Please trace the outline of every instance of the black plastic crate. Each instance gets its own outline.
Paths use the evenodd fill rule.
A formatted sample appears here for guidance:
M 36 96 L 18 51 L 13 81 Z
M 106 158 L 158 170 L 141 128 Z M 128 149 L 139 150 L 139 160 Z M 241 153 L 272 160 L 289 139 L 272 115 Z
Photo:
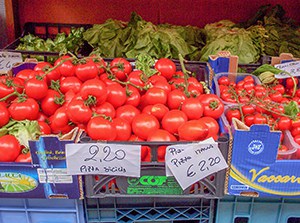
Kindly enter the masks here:
M 110 223 L 121 222 L 131 223 L 140 222 L 146 222 L 183 223 L 213 223 L 215 203 L 217 200 L 205 199 L 165 198 L 150 198 L 146 199 L 132 198 L 131 199 L 125 198 L 105 198 L 103 199 L 84 199 L 86 219 L 87 223 L 110 222 Z
M 59 52 L 32 51 L 20 50 L 16 50 L 16 49 L 20 43 L 20 39 L 26 35 L 28 34 L 32 34 L 41 38 L 44 39 L 50 38 L 51 39 L 55 38 L 56 35 L 63 32 L 67 34 L 69 34 L 72 27 L 76 28 L 83 27 L 85 30 L 93 26 L 89 24 L 74 24 L 52 23 L 37 23 L 29 22 L 24 25 L 23 31 L 21 37 L 18 38 L 14 41 L 5 47 L 4 46 L 4 50 L 11 52 L 18 52 L 22 54 L 23 56 L 28 58 L 32 56 L 43 56 L 45 61 L 49 60 L 48 59 L 47 56 L 59 56 Z M 80 50 L 78 56 L 87 56 L 92 50 L 91 46 L 85 41 L 84 40 L 84 44 Z
M 196 197 L 201 198 L 201 197 L 213 199 L 223 197 L 224 193 L 224 189 L 226 170 L 222 170 L 206 177 L 184 190 L 182 190 L 174 177 L 165 177 L 165 162 L 158 162 L 157 155 L 157 149 L 159 146 L 183 143 L 188 143 L 185 141 L 181 141 L 177 142 L 105 142 L 108 143 L 116 143 L 134 145 L 150 146 L 151 152 L 151 162 L 142 162 L 141 171 L 141 177 L 137 178 L 121 176 L 95 175 L 85 175 L 85 193 L 86 197 L 91 198 L 118 197 L 131 197 L 129 198 L 138 197 L 161 197 L 194 198 Z M 225 136 L 223 136 L 218 139 L 218 146 L 226 161 L 227 160 L 229 144 L 229 139 Z M 88 143 L 93 142 L 87 135 L 83 134 L 80 139 L 80 143 Z

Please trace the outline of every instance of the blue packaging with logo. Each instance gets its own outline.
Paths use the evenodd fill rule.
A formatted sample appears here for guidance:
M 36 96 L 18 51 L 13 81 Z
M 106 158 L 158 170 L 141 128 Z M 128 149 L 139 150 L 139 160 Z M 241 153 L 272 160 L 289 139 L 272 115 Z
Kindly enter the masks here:
M 278 147 L 279 145 L 281 132 L 277 131 L 270 131 L 269 126 L 267 125 L 252 125 L 250 129 L 237 119 L 233 120 L 232 130 L 233 141 L 231 159 L 231 164 L 227 180 L 228 186 L 225 190 L 227 194 L 232 195 L 253 196 L 266 197 L 270 196 L 275 197 L 279 197 L 300 198 L 300 164 L 299 160 L 277 160 Z
M 82 180 L 80 176 L 72 176 L 67 174 L 66 168 L 65 145 L 68 143 L 73 143 L 76 141 L 77 129 L 62 138 L 58 138 L 57 136 L 51 136 L 49 135 L 40 137 L 38 141 L 29 141 L 30 150 L 32 158 L 32 163 L 0 163 L 0 198 L 44 198 L 49 199 L 54 198 L 77 199 L 83 199 Z

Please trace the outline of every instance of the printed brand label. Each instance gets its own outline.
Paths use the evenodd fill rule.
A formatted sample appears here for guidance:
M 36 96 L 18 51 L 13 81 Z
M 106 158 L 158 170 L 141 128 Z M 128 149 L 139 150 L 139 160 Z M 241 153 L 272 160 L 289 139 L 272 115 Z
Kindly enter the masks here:
M 264 145 L 262 141 L 260 140 L 254 140 L 250 142 L 248 146 L 248 150 L 250 154 L 257 155 L 261 153 L 264 149 Z
M 73 183 L 73 181 L 72 176 L 67 174 L 67 169 L 62 169 L 58 168 L 52 169 L 44 169 L 38 168 L 40 169 L 37 169 L 39 180 L 40 183 L 65 183 Z
M 35 179 L 30 176 L 19 173 L 7 172 L 1 172 L 0 175 L 0 192 L 5 193 L 22 193 L 34 190 L 38 185 L 38 183 Z

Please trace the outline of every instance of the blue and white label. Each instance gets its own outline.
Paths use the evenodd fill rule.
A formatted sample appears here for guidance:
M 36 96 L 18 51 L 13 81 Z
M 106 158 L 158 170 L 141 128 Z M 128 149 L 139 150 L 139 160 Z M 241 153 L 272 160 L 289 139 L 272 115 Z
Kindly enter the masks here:
M 235 190 L 242 190 L 242 191 L 250 189 L 249 188 L 249 186 L 245 185 L 230 185 L 230 189 Z
M 249 153 L 253 155 L 257 155 L 261 153 L 262 153 L 262 152 L 264 149 L 264 145 L 262 141 L 260 140 L 253 140 L 253 142 L 252 140 L 248 146 L 248 149 Z

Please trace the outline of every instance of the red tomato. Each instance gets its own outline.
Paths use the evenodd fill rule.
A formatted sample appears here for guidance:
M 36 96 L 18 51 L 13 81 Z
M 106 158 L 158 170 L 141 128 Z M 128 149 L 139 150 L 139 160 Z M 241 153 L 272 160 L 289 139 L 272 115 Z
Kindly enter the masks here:
M 100 74 L 104 73 L 106 71 L 106 67 L 107 65 L 105 61 L 101 58 L 99 58 L 96 54 L 95 56 L 93 55 L 90 56 L 93 58 L 93 61 L 96 65 L 98 69 L 99 73 Z
M 1 137 L 0 138 L 0 154 L 1 154 L 0 158 L 0 162 L 14 162 L 16 158 L 17 158 L 21 151 L 21 148 L 19 143 L 15 136 L 11 135 L 5 135 Z
M 49 118 L 50 126 L 53 132 L 56 131 L 60 132 L 60 129 L 64 129 L 66 125 L 67 127 L 69 123 L 69 118 L 67 114 L 66 107 L 62 107 L 58 109 L 57 109 L 53 115 Z
M 25 92 L 27 96 L 34 99 L 39 100 L 43 98 L 47 95 L 48 90 L 48 86 L 46 81 L 44 79 L 40 79 L 37 75 L 37 77 L 30 79 L 25 83 Z
M 160 103 L 161 104 L 166 104 L 167 100 L 167 93 L 163 90 L 159 88 L 153 87 L 149 89 L 148 89 L 146 93 L 145 94 L 145 99 L 147 104 L 152 105 Z
M 160 82 L 164 83 L 169 81 L 163 76 L 156 74 L 154 75 L 153 75 L 149 78 L 147 83 L 149 84 L 150 82 L 152 86 L 153 85 L 154 85 L 158 83 L 159 82 Z
M 166 113 L 161 122 L 162 126 L 162 128 L 168 131 L 172 134 L 174 134 L 178 133 L 178 128 L 188 120 L 187 116 L 186 115 L 183 111 L 177 110 L 171 110 Z
M 167 131 L 162 129 L 157 129 L 148 136 L 147 141 L 158 141 L 162 142 L 177 141 L 176 137 Z
M 3 77 L 0 81 L 0 98 L 2 98 L 11 94 L 16 90 L 18 93 L 22 93 L 23 89 L 20 87 L 23 86 L 23 81 L 20 79 L 19 78 Z M 17 97 L 15 95 L 10 97 L 5 101 L 7 101 L 13 100 L 13 99 Z
M 297 77 L 296 79 L 295 77 L 293 82 L 293 78 L 287 78 L 286 81 L 286 88 L 290 89 L 294 88 L 296 82 L 296 86 L 297 86 L 299 81 L 298 81 Z M 294 82 L 295 80 L 295 84 Z
M 185 82 L 184 78 L 175 78 L 173 77 L 169 82 L 171 85 L 171 90 L 173 90 L 177 89 L 183 91 L 184 89 L 184 80 Z
M 223 104 L 218 96 L 213 94 L 202 94 L 199 99 L 203 106 L 204 110 L 203 114 L 206 116 L 211 117 L 217 119 L 223 114 L 224 110 L 224 104 Z
M 134 134 L 143 139 L 147 139 L 149 135 L 160 127 L 158 120 L 152 115 L 142 113 L 142 114 L 137 115 L 132 121 L 132 129 Z
M 44 113 L 49 116 L 53 114 L 54 114 L 55 111 L 61 106 L 59 100 L 58 102 L 58 98 L 60 98 L 60 94 L 56 91 L 49 89 L 46 96 L 45 96 L 41 102 L 41 108 L 43 112 Z
M 156 104 L 154 105 L 149 105 L 144 108 L 142 112 L 145 113 L 154 115 L 159 121 L 162 120 L 162 119 L 167 112 L 169 111 L 168 107 L 164 106 L 166 105 L 160 104 Z
M 126 100 L 125 104 L 130 105 L 137 107 L 140 103 L 141 96 L 138 89 L 137 88 L 130 85 L 129 85 L 126 90 L 127 99 Z
M 112 100 L 108 100 L 110 90 L 113 89 L 112 86 L 106 87 L 103 81 L 102 81 L 98 79 L 92 79 L 85 81 L 82 85 L 80 90 L 80 94 L 83 100 L 85 100 L 88 105 L 93 105 L 98 106 L 102 104 L 106 99 L 108 103 L 109 102 Z M 120 85 L 116 85 L 116 86 L 120 86 L 123 89 Z M 115 92 L 113 91 L 114 92 L 110 92 L 112 94 Z M 113 106 L 115 105 L 113 104 L 112 104 Z
M 207 137 L 209 130 L 208 132 L 208 128 L 203 121 L 197 120 L 190 120 L 183 124 L 178 128 L 178 132 L 179 138 L 180 140 L 195 141 L 199 141 L 203 140 Z
M 108 116 L 112 118 L 114 118 L 116 114 L 116 111 L 114 107 L 108 102 L 105 102 L 100 105 L 96 107 L 93 107 L 93 111 L 97 113 L 98 114 Z
M 29 151 L 27 153 L 23 153 L 23 152 L 18 156 L 14 162 L 29 163 L 33 162 L 32 161 L 31 155 Z
M 118 108 L 117 107 L 116 113 L 116 117 L 118 117 L 122 118 L 126 120 L 131 124 L 133 119 L 138 115 L 141 113 L 140 110 L 135 107 L 131 105 L 124 105 L 122 106 Z
M 244 87 L 245 81 L 242 80 L 240 81 L 236 84 L 236 88 L 241 89 L 245 88 Z
M 87 133 L 92 140 L 106 140 L 110 141 L 115 140 L 115 139 L 117 136 L 117 132 L 115 128 L 110 121 L 98 116 L 99 117 L 94 117 L 91 119 L 90 120 L 87 125 Z
M 239 120 L 241 120 L 241 114 L 239 109 L 237 108 L 231 108 L 227 110 L 225 116 L 226 114 L 226 117 L 229 123 L 232 123 L 232 119 L 235 118 Z
M 208 135 L 206 136 L 207 138 L 212 137 L 215 139 L 213 140 L 217 140 L 219 131 L 220 130 L 218 122 L 213 118 L 209 117 L 203 117 L 198 120 L 201 121 L 207 126 L 208 130 Z
M 40 73 L 38 73 L 38 72 L 31 69 L 26 69 L 19 71 L 16 75 L 16 77 L 20 79 L 24 83 L 28 80 L 33 78 Z
M 203 115 L 203 110 L 204 110 L 202 105 L 198 99 L 194 98 L 187 98 L 183 103 L 181 109 L 187 116 L 188 119 L 190 120 L 194 119 L 198 119 L 202 117 Z
M 153 88 L 156 88 L 164 90 L 166 93 L 167 94 L 171 92 L 171 85 L 166 81 L 156 81 L 153 85 L 152 89 Z
M 250 83 L 254 83 L 255 81 L 253 77 L 251 76 L 246 76 L 243 80 L 245 83 L 250 82 Z
M 64 98 L 65 102 L 64 102 L 63 106 L 67 106 L 73 99 L 74 98 L 77 96 L 73 90 L 69 90 L 69 91 L 65 93 Z
M 42 135 L 47 135 L 51 134 L 51 129 L 49 125 L 45 122 L 43 121 L 38 121 L 39 127 L 40 127 L 40 131 Z
M 201 94 L 203 94 L 203 85 L 194 77 L 189 77 L 188 80 L 189 87 L 193 87 L 192 89 L 198 90 L 197 91 Z
M 29 120 L 35 120 L 38 118 L 39 112 L 39 106 L 37 102 L 33 99 L 32 98 L 22 99 L 23 100 L 19 101 L 20 99 L 16 98 L 11 104 L 8 109 L 10 113 L 12 118 L 19 121 L 22 120 L 28 119 Z
M 60 83 L 60 91 L 64 94 L 70 90 L 72 90 L 76 93 L 78 93 L 80 90 L 82 83 L 77 77 L 73 76 L 71 77 L 69 77 L 61 78 Z
M 48 70 L 47 69 L 54 67 L 48 62 L 42 61 L 43 62 L 39 62 L 35 65 L 34 70 L 35 71 L 40 71 L 44 72 Z
M 291 133 L 294 138 L 296 135 L 300 135 L 300 126 L 298 127 L 293 127 Z
M 4 126 L 5 125 L 9 122 L 10 116 L 10 114 L 7 108 L 4 104 L 0 103 L 0 127 Z
M 34 68 L 35 71 L 39 72 L 44 75 L 45 73 L 46 75 L 46 80 L 48 85 L 50 86 L 52 80 L 55 81 L 59 80 L 61 76 L 60 72 L 59 72 L 58 68 L 54 69 L 53 70 L 53 66 L 50 63 L 46 62 L 39 62 Z
M 92 110 L 88 107 L 90 106 L 85 105 L 84 101 L 80 99 L 75 98 L 67 105 L 67 109 L 66 110 L 68 118 L 74 123 L 81 123 L 83 124 L 88 123 L 92 116 Z
M 277 91 L 275 92 L 274 92 L 270 94 L 269 93 L 269 97 L 270 97 L 272 101 L 279 103 L 282 101 L 283 97 L 281 93 Z
M 132 67 L 130 63 L 130 62 L 123 58 L 116 58 L 112 60 L 110 64 L 111 71 L 116 77 L 118 79 L 122 81 L 126 80 L 128 74 L 129 75 L 132 71 Z
M 294 141 L 299 145 L 300 145 L 300 135 L 295 135 L 294 137 Z M 299 156 L 299 158 L 300 158 L 300 157 Z
M 87 61 L 82 62 L 84 63 L 80 63 L 75 66 L 75 74 L 78 78 L 80 80 L 83 82 L 91 79 L 95 79 L 98 75 L 99 71 L 97 66 L 96 65 L 93 61 L 94 60 L 89 60 Z
M 130 141 L 144 141 L 144 140 L 135 135 L 131 135 L 129 139 L 127 140 Z
M 115 140 L 120 141 L 126 141 L 130 138 L 131 134 L 131 127 L 130 123 L 126 120 L 122 118 L 115 118 L 114 120 L 113 118 L 112 125 L 115 127 L 117 136 L 116 136 Z
M 160 162 L 165 162 L 165 158 L 166 148 L 168 146 L 159 146 L 157 149 L 157 161 Z
M 241 108 L 244 116 L 245 115 L 254 114 L 255 112 L 255 107 L 254 106 L 249 104 L 250 105 L 243 105 Z
M 47 120 L 48 118 L 44 113 L 40 112 L 39 113 L 37 120 L 38 121 L 42 121 L 42 122 Z
M 254 125 L 254 115 L 252 114 L 248 114 L 250 115 L 246 115 L 244 118 L 244 122 L 249 128 L 253 123 Z
M 186 99 L 187 98 L 185 94 L 181 91 L 177 89 L 176 89 L 172 91 L 168 94 L 167 102 L 167 106 L 168 104 L 169 109 L 178 109 Z
M 254 117 L 254 121 L 253 119 L 254 124 L 267 124 L 267 120 L 266 116 L 263 115 L 258 113 L 259 114 L 255 114 Z
M 54 66 L 59 66 L 57 67 L 59 74 L 60 72 L 61 76 L 67 77 L 70 76 L 75 76 L 75 66 L 72 62 L 73 59 L 69 56 L 66 55 L 61 57 L 55 61 Z
M 286 93 L 285 92 L 285 88 L 282 84 L 278 84 L 274 86 L 271 88 L 275 91 L 277 91 L 281 93 L 282 94 Z
M 162 58 L 158 60 L 157 61 L 155 64 L 155 69 L 163 76 L 168 80 L 170 80 L 175 73 L 176 71 L 176 67 L 175 63 L 171 60 L 167 58 Z
M 141 93 L 142 92 L 141 87 L 142 89 L 145 85 L 145 82 L 141 79 L 143 79 L 142 77 L 144 76 L 143 72 L 139 70 L 134 70 L 136 71 L 132 71 L 128 76 L 127 81 L 128 81 L 133 84 L 139 87 L 138 89 Z
M 287 130 L 289 130 L 291 128 L 292 124 L 292 122 L 290 118 L 286 117 L 280 117 L 280 119 L 278 121 L 278 129 L 282 131 Z
M 224 85 L 228 86 L 230 82 L 229 78 L 227 76 L 223 76 L 218 79 L 218 84 L 220 85 Z
M 110 103 L 115 107 L 113 108 L 117 108 L 121 106 L 125 103 L 127 99 L 125 87 L 124 89 L 120 84 L 117 84 L 113 85 L 107 86 L 107 96 L 106 101 Z
M 244 88 L 248 94 L 251 94 L 254 90 L 254 86 L 255 86 L 253 82 L 251 82 L 247 81 L 249 82 L 245 82 L 243 86 L 243 90 Z
M 141 149 L 141 161 L 146 162 L 150 162 L 151 160 L 151 148 L 148 146 L 142 146 Z

